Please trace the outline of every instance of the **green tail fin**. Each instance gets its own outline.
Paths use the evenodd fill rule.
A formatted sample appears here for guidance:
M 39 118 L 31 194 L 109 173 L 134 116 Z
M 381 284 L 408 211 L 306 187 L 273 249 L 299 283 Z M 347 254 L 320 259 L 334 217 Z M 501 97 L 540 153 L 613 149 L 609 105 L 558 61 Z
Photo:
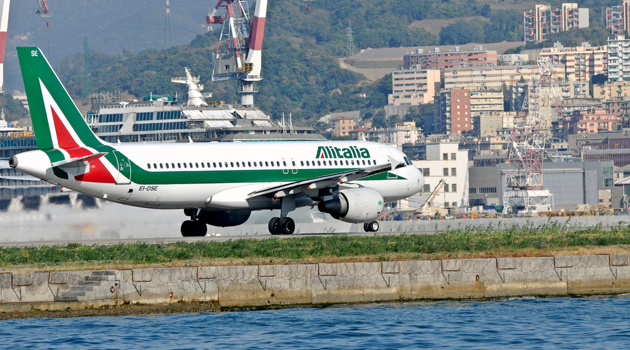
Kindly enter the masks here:
M 18 47 L 17 50 L 35 134 L 38 149 L 42 150 L 71 148 L 76 146 L 80 147 L 96 147 L 105 144 L 91 130 L 71 98 L 40 49 L 36 47 Z

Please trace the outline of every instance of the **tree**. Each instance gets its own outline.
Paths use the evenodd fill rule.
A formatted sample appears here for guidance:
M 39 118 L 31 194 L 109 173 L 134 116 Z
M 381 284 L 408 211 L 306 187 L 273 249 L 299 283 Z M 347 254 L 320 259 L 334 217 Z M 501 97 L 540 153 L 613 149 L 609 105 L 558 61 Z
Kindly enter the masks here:
M 385 111 L 381 109 L 374 116 L 372 120 L 372 127 L 375 128 L 386 128 L 387 126 L 387 122 L 385 116 Z
M 480 12 L 481 16 L 488 18 L 491 16 L 492 12 L 491 8 L 489 4 L 484 4 L 482 7 Z
M 477 43 L 484 42 L 484 29 L 483 24 L 478 21 L 467 22 L 462 20 L 459 20 L 441 29 L 439 34 L 440 40 L 440 44 L 445 45 L 451 45 L 464 44 L 476 42 Z

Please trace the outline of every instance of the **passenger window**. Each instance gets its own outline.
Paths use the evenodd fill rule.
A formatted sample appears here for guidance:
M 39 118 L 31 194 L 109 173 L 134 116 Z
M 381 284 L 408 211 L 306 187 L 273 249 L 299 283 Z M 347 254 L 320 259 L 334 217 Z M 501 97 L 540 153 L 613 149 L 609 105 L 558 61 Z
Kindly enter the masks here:
M 347 159 L 345 162 L 348 167 L 349 163 Z
M 248 166 L 251 167 L 251 165 L 252 167 L 251 162 L 247 162 Z
M 308 166 L 310 166 L 309 162 L 307 159 L 306 164 Z
M 204 168 L 205 167 L 204 163 L 201 163 L 201 167 Z
M 175 163 L 171 163 L 171 166 L 174 170 L 175 168 Z
M 177 163 L 179 169 L 180 167 L 181 169 L 181 163 Z
M 190 168 L 193 168 L 193 164 L 191 163 L 189 163 Z
M 169 164 L 167 163 L 165 163 L 166 169 L 169 169 Z
M 150 163 L 147 163 L 147 168 L 150 169 L 151 169 L 151 167 Z
M 354 165 L 354 160 L 351 160 L 351 165 L 355 166 Z
M 334 161 L 335 165 L 338 165 L 337 160 Z
M 216 168 L 217 167 L 216 162 L 214 162 L 212 163 L 214 168 Z M 220 163 L 219 162 L 219 164 L 220 164 Z
M 228 167 L 228 162 L 225 162 L 224 164 L 227 169 Z
M 292 161 L 292 164 L 295 168 L 296 164 L 295 161 Z
M 304 161 L 299 162 L 301 163 L 301 166 L 304 166 Z
M 287 166 L 286 161 L 283 161 L 283 165 L 286 167 Z
M 218 162 L 220 163 L 218 163 L 220 168 L 222 168 L 222 163 Z M 216 168 L 216 165 L 215 166 Z
M 366 165 L 366 164 L 365 160 L 362 160 L 362 164 L 365 165 Z
M 280 167 L 280 163 L 278 160 L 276 163 L 278 167 Z M 285 163 L 285 165 L 286 165 L 286 164 Z
M 158 164 L 160 165 L 160 169 L 163 169 L 163 163 Z
M 188 168 L 187 167 L 186 163 L 183 163 L 184 168 Z
M 155 169 L 157 169 L 157 167 L 156 163 L 153 163 L 154 170 Z
M 210 162 L 207 162 L 207 167 L 210 168 L 211 168 L 211 166 Z
M 199 168 L 199 164 L 197 163 L 195 163 L 195 167 L 198 168 Z
M 232 162 L 230 162 L 230 166 L 233 167 L 234 167 L 234 163 Z M 237 164 L 238 164 L 238 163 L 237 162 Z
M 263 163 L 261 160 L 259 163 L 260 167 L 264 166 L 263 165 Z

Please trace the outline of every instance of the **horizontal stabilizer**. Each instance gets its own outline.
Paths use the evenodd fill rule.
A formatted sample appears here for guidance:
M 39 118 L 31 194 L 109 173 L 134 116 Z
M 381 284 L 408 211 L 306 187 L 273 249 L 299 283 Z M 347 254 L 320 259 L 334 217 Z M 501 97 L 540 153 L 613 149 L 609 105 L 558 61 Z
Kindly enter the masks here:
M 72 163 L 78 162 L 89 161 L 97 159 L 107 154 L 106 152 L 102 152 L 100 153 L 96 153 L 91 155 L 64 160 L 52 163 L 52 167 L 57 167 L 71 164 Z

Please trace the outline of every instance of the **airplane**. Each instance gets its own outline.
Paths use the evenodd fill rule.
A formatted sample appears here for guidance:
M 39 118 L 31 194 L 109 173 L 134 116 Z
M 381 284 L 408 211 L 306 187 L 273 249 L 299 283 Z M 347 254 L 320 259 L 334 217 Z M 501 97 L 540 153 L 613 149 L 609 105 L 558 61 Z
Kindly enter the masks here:
M 274 235 L 295 233 L 296 224 L 287 214 L 297 208 L 309 206 L 344 222 L 363 223 L 365 232 L 376 232 L 379 228 L 378 218 L 382 216 L 384 203 L 404 199 L 422 190 L 425 181 L 422 174 L 402 152 L 390 146 L 368 141 L 318 141 L 195 143 L 107 143 L 93 133 L 40 49 L 36 47 L 17 47 L 18 54 L 38 149 L 14 155 L 9 160 L 9 166 L 26 174 L 87 195 L 130 206 L 160 209 L 182 209 L 189 218 L 180 225 L 183 237 L 206 236 L 207 225 L 223 227 L 236 226 L 246 222 L 252 211 L 280 209 L 280 216 L 269 220 L 269 232 Z

